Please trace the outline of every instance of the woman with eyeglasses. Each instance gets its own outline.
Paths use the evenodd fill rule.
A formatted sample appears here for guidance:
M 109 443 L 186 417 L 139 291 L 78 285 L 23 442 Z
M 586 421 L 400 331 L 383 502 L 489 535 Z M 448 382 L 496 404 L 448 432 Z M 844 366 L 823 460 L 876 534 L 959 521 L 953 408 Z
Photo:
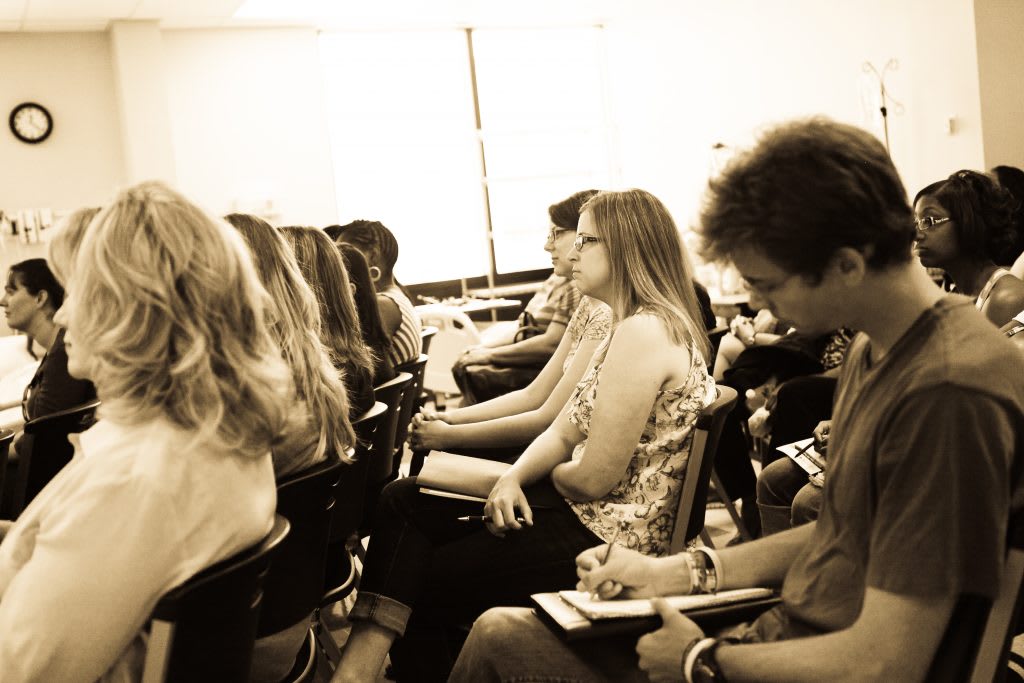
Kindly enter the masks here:
M 596 190 L 584 190 L 552 205 L 548 209 L 551 225 L 544 246 L 551 258 L 553 272 L 527 304 L 517 322 L 511 325 L 500 323 L 484 331 L 484 343 L 467 348 L 452 367 L 453 376 L 462 393 L 462 406 L 472 406 L 527 387 L 537 377 L 559 347 L 571 320 L 581 301 L 581 295 L 571 279 L 571 265 L 564 259 L 575 235 L 580 208 L 587 199 L 596 194 Z
M 354 625 L 334 681 L 373 681 L 390 649 L 393 671 L 399 681 L 445 681 L 459 649 L 459 627 L 496 605 L 526 605 L 531 593 L 571 588 L 576 584 L 575 556 L 584 549 L 609 542 L 653 555 L 667 554 L 696 419 L 717 393 L 706 366 L 709 347 L 687 257 L 674 221 L 660 200 L 641 190 L 599 193 L 583 205 L 573 249 L 567 257 L 579 291 L 610 306 L 613 327 L 557 418 L 496 482 L 485 504 L 421 494 L 415 476 L 399 480 L 386 487 L 379 504 L 356 603 L 348 616 Z
M 1024 283 L 1006 269 L 1021 251 L 1021 238 L 1013 223 L 1014 199 L 986 174 L 964 170 L 954 174 L 921 190 L 914 199 L 914 210 L 918 229 L 916 250 L 923 266 L 943 268 L 954 283 L 958 291 L 975 299 L 976 306 L 997 326 L 1002 327 L 1024 308 Z

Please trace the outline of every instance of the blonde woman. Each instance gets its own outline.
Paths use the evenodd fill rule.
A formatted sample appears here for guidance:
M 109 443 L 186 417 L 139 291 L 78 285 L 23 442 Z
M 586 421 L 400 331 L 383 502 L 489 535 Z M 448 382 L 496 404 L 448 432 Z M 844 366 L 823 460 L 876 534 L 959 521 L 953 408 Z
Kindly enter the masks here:
M 239 235 L 160 183 L 147 183 L 125 190 L 88 225 L 57 233 L 50 247 L 50 260 L 68 295 L 55 320 L 66 329 L 67 366 L 74 377 L 92 379 L 102 403 L 99 422 L 80 436 L 74 459 L 44 488 L 6 534 L 0 550 L 0 668 L 4 681 L 138 680 L 144 652 L 142 628 L 159 597 L 200 570 L 259 541 L 271 528 L 276 503 L 270 449 L 285 420 L 283 412 L 291 391 L 289 374 L 264 323 L 266 296 Z
M 276 445 L 273 453 L 275 472 L 279 478 L 305 469 L 323 460 L 329 450 L 341 455 L 356 441 L 348 417 L 348 400 L 340 372 L 334 367 L 329 353 L 321 341 L 321 322 L 316 298 L 304 280 L 294 255 L 282 236 L 265 220 L 246 214 L 231 214 L 225 217 L 243 236 L 249 247 L 260 278 L 270 297 L 268 316 L 274 336 L 293 375 L 297 399 L 289 410 L 289 423 L 282 442 Z
M 291 245 L 303 276 L 317 298 L 321 322 L 321 339 L 331 355 L 334 366 L 343 372 L 350 405 L 350 415 L 357 416 L 370 409 L 374 403 L 373 354 L 363 340 L 360 322 L 353 297 L 353 291 L 339 249 L 323 231 L 310 227 L 286 227 L 281 229 L 281 233 Z
M 459 646 L 446 636 L 454 626 L 468 623 L 492 605 L 525 605 L 531 593 L 575 586 L 575 555 L 597 543 L 615 542 L 653 556 L 666 553 L 697 414 L 714 398 L 716 388 L 705 367 L 709 346 L 684 250 L 676 226 L 662 203 L 644 191 L 599 193 L 583 206 L 573 251 L 569 252 L 573 277 L 581 292 L 610 305 L 614 327 L 557 418 L 496 483 L 485 505 L 419 494 L 415 477 L 393 482 L 383 493 L 355 605 L 349 616 L 354 625 L 334 681 L 372 681 L 389 649 L 397 680 L 445 681 Z M 485 515 L 487 528 L 455 520 L 457 516 Z M 529 501 L 540 494 L 551 504 L 535 511 Z

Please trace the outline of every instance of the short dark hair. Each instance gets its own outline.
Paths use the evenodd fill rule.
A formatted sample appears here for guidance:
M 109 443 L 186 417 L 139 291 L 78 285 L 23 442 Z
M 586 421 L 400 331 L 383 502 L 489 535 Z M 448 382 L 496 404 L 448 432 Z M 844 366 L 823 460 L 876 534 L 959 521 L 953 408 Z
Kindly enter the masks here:
M 719 176 L 710 180 L 698 230 L 702 240 L 701 254 L 711 261 L 728 261 L 736 250 L 751 246 L 786 271 L 817 282 L 831 257 L 843 246 L 865 250 L 868 266 L 878 269 L 910 260 L 915 231 L 912 211 L 899 176 L 884 146 L 869 132 L 821 117 L 786 123 L 767 131 L 753 149 L 734 159 Z
M 578 226 L 581 207 L 592 197 L 597 194 L 597 190 L 590 189 L 578 192 L 563 200 L 551 205 L 548 209 L 549 216 L 552 224 L 558 228 L 575 231 Z
M 35 295 L 45 290 L 48 294 L 48 300 L 55 312 L 62 306 L 65 294 L 64 290 L 50 269 L 45 258 L 33 258 L 22 261 L 11 266 L 8 275 L 27 290 L 30 294 Z
M 918 192 L 913 203 L 924 197 L 931 197 L 945 209 L 951 219 L 961 254 L 970 258 L 991 261 L 999 265 L 1011 265 L 1024 247 L 1014 222 L 1015 201 L 1011 194 L 988 175 L 975 171 L 961 170 L 940 181 L 929 185 Z
M 1011 194 L 1015 201 L 1013 216 L 1014 224 L 1020 240 L 1024 243 L 1024 170 L 1013 166 L 1000 165 L 992 168 L 991 171 L 1001 186 Z
M 398 260 L 399 252 L 398 242 L 391 231 L 379 221 L 363 220 L 359 219 L 342 226 L 336 232 L 335 241 L 351 244 L 364 251 L 367 255 L 374 254 L 381 260 L 378 266 L 381 270 L 381 276 L 386 281 L 393 279 L 393 269 Z

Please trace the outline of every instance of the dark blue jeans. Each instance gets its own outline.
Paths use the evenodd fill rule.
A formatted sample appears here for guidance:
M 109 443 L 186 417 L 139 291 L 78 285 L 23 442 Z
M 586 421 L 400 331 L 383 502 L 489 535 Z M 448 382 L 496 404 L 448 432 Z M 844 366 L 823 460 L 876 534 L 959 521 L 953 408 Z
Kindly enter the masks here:
M 482 515 L 482 504 L 420 494 L 414 476 L 390 483 L 381 496 L 357 599 L 349 618 L 368 620 L 399 633 L 390 653 L 394 673 L 399 681 L 446 681 L 468 629 L 477 616 L 494 606 L 527 606 L 532 593 L 574 588 L 576 582 L 575 557 L 584 550 L 604 542 L 584 526 L 547 480 L 526 491 L 529 501 L 541 497 L 554 502 L 551 508 L 534 508 L 534 525 L 498 538 L 489 533 L 481 522 L 459 522 L 457 516 Z

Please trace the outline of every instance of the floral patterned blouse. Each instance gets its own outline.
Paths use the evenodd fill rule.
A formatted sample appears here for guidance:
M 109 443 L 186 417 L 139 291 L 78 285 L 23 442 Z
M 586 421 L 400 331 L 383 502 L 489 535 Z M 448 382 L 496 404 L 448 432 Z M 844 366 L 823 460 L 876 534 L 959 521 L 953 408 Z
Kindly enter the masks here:
M 602 340 L 607 337 L 611 326 L 611 310 L 607 305 L 600 301 L 587 296 L 583 296 L 580 303 L 569 322 L 566 331 L 571 341 L 571 345 L 562 367 L 562 371 L 565 372 L 573 360 L 580 344 L 584 340 Z
M 668 551 L 692 440 L 693 428 L 700 411 L 716 398 L 715 383 L 708 373 L 702 356 L 695 346 L 690 346 L 691 363 L 686 382 L 681 386 L 659 391 L 637 446 L 621 481 L 603 498 L 587 502 L 568 502 L 583 524 L 608 543 L 621 525 L 617 544 L 651 555 L 665 555 Z M 570 398 L 568 418 L 586 437 L 574 448 L 573 461 L 585 457 L 593 408 L 597 399 L 601 372 L 611 337 L 610 335 L 595 353 L 596 362 L 580 381 Z

